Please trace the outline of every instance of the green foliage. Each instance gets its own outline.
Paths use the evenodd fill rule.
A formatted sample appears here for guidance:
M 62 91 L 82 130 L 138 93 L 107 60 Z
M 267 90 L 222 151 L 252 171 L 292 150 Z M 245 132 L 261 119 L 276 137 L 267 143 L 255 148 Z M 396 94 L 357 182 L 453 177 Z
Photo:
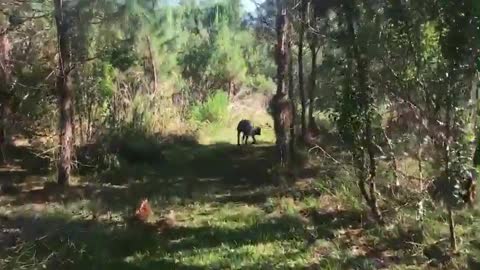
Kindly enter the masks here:
M 130 125 L 134 122 L 151 133 L 162 131 L 168 126 L 172 129 L 184 120 L 185 112 L 191 110 L 203 114 L 211 114 L 196 102 L 212 94 L 214 89 L 237 90 L 248 86 L 254 92 L 270 92 L 275 74 L 274 62 L 270 54 L 271 44 L 259 39 L 253 27 L 242 24 L 243 16 L 239 1 L 180 1 L 177 5 L 137 0 L 122 2 L 108 0 L 92 1 L 81 0 L 67 5 L 66 11 L 71 19 L 72 59 L 76 64 L 72 77 L 72 85 L 75 90 L 75 112 L 79 115 L 78 132 L 84 140 L 90 140 L 95 132 L 123 125 Z M 46 119 L 56 119 L 55 110 L 54 76 L 50 74 L 57 64 L 56 58 L 57 48 L 55 33 L 45 29 L 51 29 L 52 20 L 48 18 L 31 20 L 8 34 L 15 45 L 12 57 L 15 59 L 14 80 L 18 80 L 14 91 L 22 101 L 19 111 L 25 118 L 43 125 Z M 32 1 L 17 7 L 13 4 L 5 4 L 6 14 L 11 10 L 26 18 L 32 16 L 32 12 L 42 14 L 50 14 L 53 7 L 42 2 Z M 171 94 L 182 92 L 184 97 L 182 105 L 172 104 Z M 156 75 L 157 93 L 153 94 L 153 75 Z M 206 115 L 199 118 L 220 118 Z M 221 115 L 223 108 L 213 114 Z
M 119 46 L 112 45 L 116 47 L 112 47 L 111 52 L 109 56 L 109 61 L 113 67 L 117 68 L 121 71 L 125 71 L 129 68 L 137 63 L 137 57 L 134 52 L 132 46 L 130 46 L 126 41 Z
M 261 93 L 270 94 L 274 92 L 276 86 L 274 82 L 269 78 L 268 78 L 263 75 L 259 75 L 255 76 L 255 75 L 251 77 L 249 82 L 248 83 L 248 87 L 250 87 L 255 90 Z
M 465 108 L 454 108 L 452 113 L 455 115 L 452 125 L 456 139 L 445 149 L 448 160 L 445 161 L 444 170 L 441 175 L 436 178 L 431 191 L 431 195 L 435 200 L 443 202 L 448 207 L 454 209 L 460 209 L 465 206 L 467 194 L 470 192 L 467 188 L 470 180 L 476 181 L 478 174 L 473 166 L 472 157 L 472 149 L 469 138 L 467 122 L 468 118 L 467 112 Z
M 229 102 L 228 95 L 224 91 L 218 90 L 208 97 L 207 101 L 204 103 L 199 103 L 192 107 L 191 116 L 192 119 L 197 122 L 202 123 L 208 122 L 209 123 L 213 123 L 225 121 L 228 117 L 229 113 Z
M 339 92 L 337 112 L 331 115 L 332 118 L 335 123 L 344 142 L 349 145 L 353 146 L 360 141 L 362 137 L 363 123 L 361 117 L 362 117 L 360 109 L 360 106 L 358 106 L 358 93 L 355 92 L 352 85 L 352 82 L 348 82 L 347 78 L 341 92 Z
M 113 78 L 114 78 L 114 70 L 113 66 L 106 63 L 104 63 L 102 67 L 99 86 L 101 95 L 106 98 L 109 98 L 113 96 L 115 89 Z
M 242 48 L 238 46 L 239 40 L 236 33 L 232 33 L 230 29 L 225 25 L 221 25 L 216 37 L 215 41 L 212 47 L 213 53 L 209 60 L 209 62 L 206 73 L 221 82 L 229 83 L 232 82 L 240 82 L 244 80 L 246 69 L 246 64 L 242 54 Z
M 432 65 L 436 65 L 439 63 L 441 55 L 440 38 L 441 32 L 438 31 L 439 27 L 437 23 L 432 21 L 428 21 L 423 27 L 422 32 L 422 46 L 423 46 L 422 50 L 423 54 L 422 56 L 423 60 Z
M 472 172 L 472 167 L 464 164 L 459 164 L 454 167 L 452 167 L 448 174 L 444 173 L 438 177 L 433 181 L 432 186 L 430 192 L 431 197 L 436 201 L 443 203 L 447 207 L 453 209 L 462 209 L 465 205 L 465 197 L 468 191 L 465 187 L 465 183 L 474 176 Z

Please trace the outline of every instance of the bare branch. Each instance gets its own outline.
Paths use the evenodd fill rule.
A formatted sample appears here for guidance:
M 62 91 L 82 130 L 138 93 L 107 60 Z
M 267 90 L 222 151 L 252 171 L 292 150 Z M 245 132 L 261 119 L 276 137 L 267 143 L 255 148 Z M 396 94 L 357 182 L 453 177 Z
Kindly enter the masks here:
M 334 158 L 334 157 L 327 152 L 327 151 L 317 144 L 314 144 L 314 146 L 308 150 L 309 153 L 314 150 L 317 149 L 321 151 L 325 156 L 332 160 L 335 164 L 340 165 L 343 170 L 348 174 L 346 175 L 351 175 L 350 171 L 348 166 Z

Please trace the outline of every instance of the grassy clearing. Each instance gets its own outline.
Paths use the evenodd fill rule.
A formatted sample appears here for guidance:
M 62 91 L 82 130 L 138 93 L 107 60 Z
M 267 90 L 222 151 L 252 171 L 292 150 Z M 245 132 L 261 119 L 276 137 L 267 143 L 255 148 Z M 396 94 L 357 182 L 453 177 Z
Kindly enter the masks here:
M 198 141 L 202 144 L 209 144 L 224 143 L 237 144 L 237 133 L 236 128 L 239 121 L 243 119 L 247 119 L 252 120 L 253 124 L 262 128 L 262 135 L 257 137 L 258 143 L 271 144 L 275 142 L 275 137 L 273 127 L 273 121 L 270 115 L 266 111 L 262 102 L 266 98 L 262 95 L 254 95 L 253 97 L 235 102 L 228 107 L 228 115 L 223 121 L 212 123 L 201 123 L 198 133 Z

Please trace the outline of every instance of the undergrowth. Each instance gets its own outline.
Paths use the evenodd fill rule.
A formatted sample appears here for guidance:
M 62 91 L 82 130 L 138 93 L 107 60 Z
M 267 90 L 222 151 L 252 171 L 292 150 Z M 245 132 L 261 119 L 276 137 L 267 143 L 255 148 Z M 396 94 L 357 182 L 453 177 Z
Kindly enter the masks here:
M 27 168 L 24 162 L 32 158 L 24 156 L 1 175 L 5 179 L 15 178 L 23 189 L 20 194 L 0 197 L 0 248 L 0 269 L 267 269 L 425 269 L 470 269 L 480 255 L 478 208 L 458 212 L 456 216 L 459 245 L 459 255 L 448 252 L 448 230 L 445 213 L 418 190 L 418 181 L 401 178 L 404 189 L 390 193 L 392 174 L 386 174 L 389 164 L 380 161 L 378 181 L 381 207 L 388 224 L 382 228 L 373 222 L 358 190 L 355 172 L 341 152 L 332 157 L 320 152 L 300 150 L 300 155 L 305 162 L 298 168 L 296 181 L 281 185 L 272 181 L 273 147 L 274 138 L 269 115 L 256 112 L 258 106 L 250 101 L 244 106 L 222 102 L 222 106 L 204 107 L 197 117 L 207 117 L 212 112 L 224 112 L 225 108 L 236 107 L 209 124 L 201 125 L 195 135 L 170 135 L 127 126 L 102 135 L 95 143 L 77 150 L 81 171 L 78 183 L 69 188 L 44 190 L 30 187 L 29 182 L 52 181 L 52 173 Z M 176 214 L 176 227 L 158 234 L 127 223 L 142 198 L 148 198 L 156 215 L 160 217 L 172 210 Z M 263 127 L 257 145 L 236 146 L 236 122 L 247 116 L 256 124 Z M 401 158 L 398 166 L 411 175 L 417 175 L 415 161 L 410 158 Z M 424 198 L 425 214 L 419 217 L 417 204 Z M 34 148 L 23 155 L 33 155 Z
M 198 103 L 192 107 L 191 112 L 191 116 L 193 120 L 199 123 L 220 123 L 228 119 L 229 113 L 228 107 L 229 105 L 229 99 L 227 93 L 224 91 L 217 90 L 212 95 L 207 98 L 206 102 Z

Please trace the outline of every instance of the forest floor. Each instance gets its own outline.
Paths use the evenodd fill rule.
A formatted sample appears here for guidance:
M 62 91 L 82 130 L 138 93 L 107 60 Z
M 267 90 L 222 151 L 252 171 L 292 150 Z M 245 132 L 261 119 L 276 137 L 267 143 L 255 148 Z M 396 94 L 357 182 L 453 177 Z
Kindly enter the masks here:
M 63 189 L 46 184 L 55 180 L 49 161 L 38 156 L 38 150 L 28 146 L 20 146 L 9 149 L 10 165 L 0 168 L 0 182 L 13 183 L 20 188 L 17 194 L 0 196 L 0 269 L 222 269 L 441 269 L 480 269 L 471 267 L 479 247 L 480 210 L 476 209 L 458 213 L 456 217 L 460 251 L 458 255 L 448 253 L 448 228 L 442 209 L 432 210 L 423 219 L 424 233 L 420 233 L 420 223 L 416 219 L 416 193 L 410 191 L 390 197 L 386 194 L 382 201 L 387 226 L 377 226 L 369 217 L 350 171 L 323 155 L 313 157 L 297 174 L 297 181 L 277 185 L 271 175 L 273 148 L 271 138 L 267 135 L 258 144 L 237 146 L 235 132 L 224 131 L 231 138 L 224 141 L 212 140 L 207 144 L 164 144 L 162 152 L 167 160 L 156 164 L 126 164 L 107 174 L 88 173 L 77 177 L 71 187 Z M 175 226 L 161 232 L 147 231 L 137 226 L 128 226 L 126 221 L 143 198 L 148 198 L 157 218 L 173 210 L 176 221 Z M 470 268 L 466 264 L 470 259 Z

